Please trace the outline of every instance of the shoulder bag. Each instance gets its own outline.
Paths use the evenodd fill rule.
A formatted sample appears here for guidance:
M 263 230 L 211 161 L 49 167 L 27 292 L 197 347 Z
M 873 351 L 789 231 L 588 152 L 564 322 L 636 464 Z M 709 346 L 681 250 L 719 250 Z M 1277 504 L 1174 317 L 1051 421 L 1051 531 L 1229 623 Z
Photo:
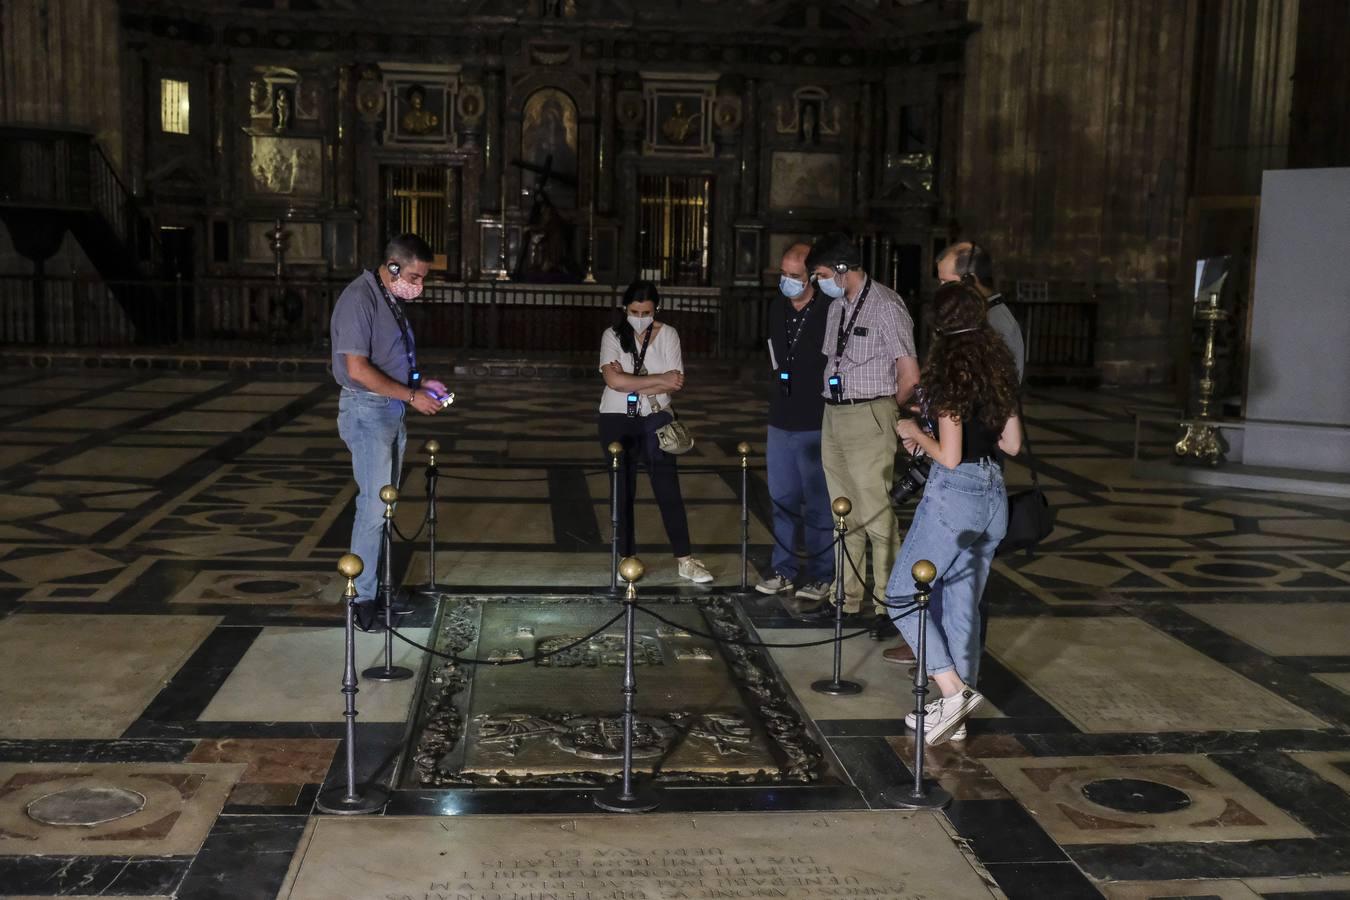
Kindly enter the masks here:
M 679 420 L 672 408 L 662 409 L 656 395 L 648 395 L 652 412 L 644 421 L 646 433 L 655 433 L 661 450 L 673 455 L 682 455 L 693 449 L 694 440 L 686 425 Z
M 1040 486 L 1026 420 L 1022 410 L 1022 404 L 1020 396 L 1018 402 L 1018 412 L 1024 432 L 1023 442 L 1026 450 L 1027 464 L 1031 474 L 1032 486 L 1028 489 L 1008 496 L 1008 522 L 1006 535 L 997 548 L 996 555 L 1003 555 L 1023 550 L 1030 556 L 1036 546 L 1054 530 L 1057 512 L 1051 507 Z

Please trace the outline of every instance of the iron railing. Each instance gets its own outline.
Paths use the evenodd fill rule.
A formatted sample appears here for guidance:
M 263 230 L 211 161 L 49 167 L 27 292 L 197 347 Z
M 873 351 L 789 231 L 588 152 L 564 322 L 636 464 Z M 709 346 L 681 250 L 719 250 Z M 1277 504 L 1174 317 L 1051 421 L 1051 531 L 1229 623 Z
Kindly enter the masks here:
M 77 346 L 185 346 L 226 350 L 240 343 L 306 348 L 326 347 L 332 307 L 349 281 L 228 278 L 114 281 L 105 279 L 0 275 L 0 344 L 33 345 L 45 334 L 45 344 Z M 547 354 L 596 352 L 601 331 L 614 320 L 624 287 L 601 285 L 541 285 L 493 281 L 477 283 L 429 282 L 421 299 L 406 305 L 420 347 Z M 679 330 L 684 354 L 693 357 L 719 356 L 723 351 L 722 299 L 718 289 L 671 287 L 662 289 L 662 319 Z

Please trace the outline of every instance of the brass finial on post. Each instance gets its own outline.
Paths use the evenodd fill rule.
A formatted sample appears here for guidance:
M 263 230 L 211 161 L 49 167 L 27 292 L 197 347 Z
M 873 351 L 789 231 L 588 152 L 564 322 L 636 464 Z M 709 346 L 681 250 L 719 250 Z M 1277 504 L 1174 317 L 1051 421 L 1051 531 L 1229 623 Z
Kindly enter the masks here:
M 393 665 L 393 621 L 395 600 L 398 593 L 393 574 L 393 537 L 396 526 L 394 519 L 394 504 L 399 500 L 399 491 L 391 483 L 380 489 L 379 499 L 386 504 L 381 537 L 381 554 L 380 577 L 377 583 L 378 601 L 383 609 L 385 637 L 384 664 L 372 666 L 362 671 L 361 676 L 368 680 L 387 682 L 411 679 L 414 674 L 410 668 Z
M 345 781 L 322 789 L 317 798 L 317 807 L 325 812 L 348 815 L 370 813 L 382 808 L 389 798 L 389 792 L 381 786 L 369 783 L 360 785 L 356 784 L 356 742 L 355 721 L 357 714 L 355 697 L 358 692 L 358 682 L 355 665 L 354 604 L 358 596 L 354 581 L 364 570 L 364 562 L 358 555 L 347 553 L 339 559 L 337 567 L 340 574 L 348 580 L 344 593 L 345 605 L 344 666 L 341 691 L 345 699 L 343 716 L 345 720 Z
M 393 507 L 399 498 L 399 491 L 392 485 L 386 485 L 380 490 L 379 495 L 380 500 L 386 504 L 386 509 L 383 517 L 391 520 L 394 516 Z
M 883 794 L 879 799 L 882 804 L 899 808 L 920 809 L 939 809 L 948 805 L 953 797 L 938 785 L 926 785 L 924 781 L 925 749 L 929 732 L 926 723 L 927 713 L 928 678 L 926 670 L 926 634 L 932 585 L 938 574 L 934 563 L 926 559 L 919 559 L 912 565 L 911 572 L 915 587 L 914 600 L 916 619 L 914 686 L 915 708 L 913 782 L 909 791 L 897 798 Z
M 620 562 L 619 569 L 620 575 L 627 584 L 625 600 L 631 602 L 636 601 L 636 583 L 645 576 L 645 566 L 638 557 L 627 557 Z
M 645 574 L 645 565 L 635 556 L 625 557 L 617 569 L 628 584 L 624 602 L 625 636 L 624 675 L 622 688 L 624 712 L 622 716 L 623 726 L 622 773 L 619 783 L 608 787 L 596 794 L 593 802 L 601 809 L 613 812 L 647 812 L 659 806 L 660 796 L 651 783 L 636 785 L 632 774 L 636 685 L 634 655 L 635 640 L 636 584 Z
M 737 446 L 737 451 L 741 458 L 741 465 L 742 469 L 748 468 L 748 458 L 752 450 L 751 445 L 747 442 L 742 441 Z
M 361 558 L 355 554 L 347 553 L 339 559 L 337 568 L 340 574 L 346 578 L 348 584 L 343 594 L 350 601 L 358 597 L 354 582 L 364 570 L 364 564 Z
M 616 441 L 608 445 L 607 450 L 611 458 L 611 470 L 617 470 L 619 466 L 619 459 L 623 451 L 622 445 Z
M 862 684 L 842 678 L 842 650 L 844 609 L 846 602 L 845 579 L 845 567 L 849 564 L 845 544 L 845 538 L 848 530 L 844 519 L 852 510 L 851 501 L 845 496 L 834 498 L 831 508 L 836 518 L 835 557 L 834 614 L 833 664 L 831 678 L 814 681 L 811 686 L 813 691 L 833 696 L 857 695 L 863 691 Z
M 426 442 L 424 449 L 429 457 L 429 465 L 436 466 L 436 454 L 440 451 L 441 447 L 438 440 L 432 439 Z

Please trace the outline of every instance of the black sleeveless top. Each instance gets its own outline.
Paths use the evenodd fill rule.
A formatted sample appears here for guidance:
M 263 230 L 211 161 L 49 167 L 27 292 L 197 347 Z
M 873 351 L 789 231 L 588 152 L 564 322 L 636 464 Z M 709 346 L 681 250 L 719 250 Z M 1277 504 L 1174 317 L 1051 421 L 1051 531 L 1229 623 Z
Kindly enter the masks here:
M 996 459 L 998 442 L 1001 435 L 1001 430 L 995 431 L 988 428 L 979 417 L 980 409 L 977 408 L 972 414 L 963 418 L 961 423 L 962 433 L 962 463 L 978 462 L 982 459 Z

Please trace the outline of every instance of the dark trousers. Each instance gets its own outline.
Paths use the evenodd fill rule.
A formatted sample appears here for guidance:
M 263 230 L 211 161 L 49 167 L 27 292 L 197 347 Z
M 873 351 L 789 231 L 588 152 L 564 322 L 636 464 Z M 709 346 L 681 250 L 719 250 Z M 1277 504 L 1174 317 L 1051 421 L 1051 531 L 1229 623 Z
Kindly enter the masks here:
M 675 557 L 691 556 L 689 529 L 678 478 L 677 457 L 660 449 L 655 433 L 646 434 L 643 417 L 629 417 L 623 414 L 599 414 L 598 430 L 605 461 L 609 464 L 608 444 L 618 441 L 624 449 L 620 459 L 618 487 L 619 550 L 622 557 L 635 554 L 634 503 L 639 462 L 646 467 L 663 523 Z

